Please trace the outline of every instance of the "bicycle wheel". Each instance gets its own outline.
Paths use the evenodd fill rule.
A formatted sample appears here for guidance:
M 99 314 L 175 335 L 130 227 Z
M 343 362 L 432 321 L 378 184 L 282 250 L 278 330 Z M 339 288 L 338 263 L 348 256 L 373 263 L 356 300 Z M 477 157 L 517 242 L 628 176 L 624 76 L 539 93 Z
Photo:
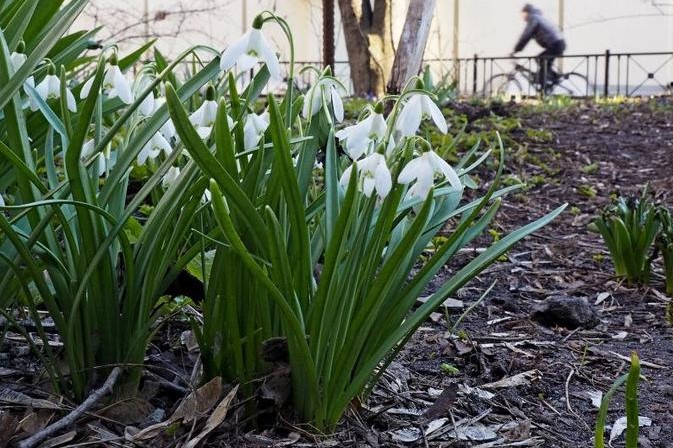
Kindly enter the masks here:
M 576 72 L 571 72 L 562 74 L 557 84 L 554 88 L 552 92 L 554 94 L 568 95 L 574 97 L 584 97 L 592 95 L 594 91 L 593 85 L 591 84 L 586 76 Z
M 516 78 L 514 74 L 504 74 L 498 74 L 493 76 L 486 81 L 482 92 L 482 96 L 487 97 L 499 96 L 508 99 L 521 95 L 523 91 L 521 84 Z

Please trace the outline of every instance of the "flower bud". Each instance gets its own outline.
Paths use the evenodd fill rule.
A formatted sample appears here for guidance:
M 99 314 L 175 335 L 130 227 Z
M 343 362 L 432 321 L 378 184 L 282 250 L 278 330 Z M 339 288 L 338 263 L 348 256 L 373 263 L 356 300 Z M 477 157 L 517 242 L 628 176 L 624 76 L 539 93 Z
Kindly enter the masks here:
M 264 19 L 262 15 L 260 14 L 261 15 L 257 15 L 253 21 L 252 26 L 255 30 L 256 29 L 260 30 L 262 27 L 264 23 Z
M 216 91 L 213 85 L 208 85 L 207 89 L 206 90 L 206 100 L 209 101 L 214 101 L 216 96 Z

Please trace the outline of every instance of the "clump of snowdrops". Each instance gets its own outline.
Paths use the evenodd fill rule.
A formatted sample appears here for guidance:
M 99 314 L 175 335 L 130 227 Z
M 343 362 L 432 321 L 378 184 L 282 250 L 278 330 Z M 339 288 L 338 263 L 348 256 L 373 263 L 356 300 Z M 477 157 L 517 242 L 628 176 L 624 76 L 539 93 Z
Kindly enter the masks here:
M 519 187 L 499 189 L 500 170 L 481 197 L 463 203 L 465 186 L 476 187 L 469 176 L 491 153 L 476 146 L 455 166 L 448 165 L 418 133 L 423 122 L 447 134 L 446 120 L 419 78 L 411 79 L 401 95 L 385 97 L 364 110 L 355 123 L 343 124 L 342 84 L 327 71 L 322 71 L 311 89 L 302 96 L 293 90 L 293 51 L 284 95 L 269 94 L 263 105 L 247 99 L 231 70 L 246 71 L 254 58 L 261 58 L 271 79 L 278 74 L 276 55 L 263 34 L 264 27 L 277 24 L 285 31 L 291 49 L 293 36 L 285 23 L 270 13 L 257 17 L 250 31 L 224 51 L 220 67 L 228 71 L 228 84 L 210 95 L 213 119 L 211 133 L 200 132 L 171 86 L 166 87 L 168 107 L 179 138 L 208 181 L 216 229 L 204 229 L 203 259 L 209 258 L 203 325 L 195 327 L 201 346 L 206 376 L 221 375 L 248 385 L 271 368 L 259 355 L 262 344 L 272 338 L 281 338 L 287 345 L 292 381 L 292 402 L 299 415 L 323 431 L 333 429 L 351 402 L 369 392 L 379 376 L 416 329 L 440 304 L 524 237 L 542 227 L 560 213 L 562 208 L 506 236 L 458 270 L 417 309 L 416 300 L 437 272 L 490 225 L 505 194 Z M 446 242 L 432 256 L 421 258 L 432 239 L 451 222 Z M 255 77 L 245 89 L 260 89 L 261 80 Z M 387 105 L 393 111 L 386 117 L 383 112 Z M 207 230 L 218 235 L 205 238 Z
M 519 186 L 500 188 L 503 147 L 499 170 L 486 188 L 479 188 L 469 176 L 491 155 L 476 144 L 455 166 L 450 166 L 419 133 L 423 123 L 449 133 L 445 118 L 421 80 L 413 77 L 400 95 L 385 97 L 364 110 L 355 123 L 342 124 L 344 85 L 328 71 L 317 70 L 314 85 L 304 94 L 294 89 L 294 44 L 289 26 L 269 11 L 255 18 L 251 29 L 212 61 L 182 80 L 175 74 L 176 65 L 205 46 L 190 49 L 169 65 L 156 49 L 154 64 L 140 69 L 133 80 L 125 73 L 132 59 L 119 57 L 115 48 L 105 48 L 91 75 L 77 83 L 57 60 L 44 61 L 47 52 L 26 51 L 27 60 L 0 94 L 1 105 L 14 104 L 4 120 L 19 131 L 15 140 L 0 145 L 15 180 L 3 186 L 10 199 L 1 218 L 4 290 L 2 308 L 26 309 L 40 328 L 39 305 L 45 305 L 64 345 L 63 353 L 52 353 L 42 330 L 43 345 L 34 344 L 56 385 L 71 389 L 77 398 L 83 397 L 99 371 L 115 365 L 132 366 L 127 383 L 133 391 L 148 343 L 166 312 L 166 288 L 187 265 L 200 265 L 204 291 L 201 319 L 193 319 L 203 361 L 203 381 L 215 376 L 242 383 L 242 393 L 253 394 L 256 380 L 273 368 L 260 354 L 262 346 L 273 338 L 286 346 L 292 381 L 292 403 L 300 416 L 322 430 L 332 430 L 355 397 L 365 397 L 394 356 L 434 309 L 524 237 L 541 228 L 561 212 L 562 207 L 504 237 L 456 271 L 418 308 L 415 301 L 442 267 L 490 226 L 505 195 Z M 263 32 L 269 26 L 279 26 L 288 40 L 290 68 L 283 74 L 276 53 Z M 132 173 L 142 168 L 149 174 L 139 190 L 127 197 Z M 430 255 L 425 251 L 439 231 L 449 229 L 443 244 Z M 144 225 L 135 218 L 141 204 L 149 201 L 154 208 Z M 463 201 L 464 188 L 477 188 L 476 200 Z M 9 51 L 3 42 L 0 68 L 7 66 Z M 62 370 L 59 357 L 65 358 L 68 370 Z M 148 48 L 136 51 L 135 60 Z M 242 74 L 257 71 L 250 79 Z

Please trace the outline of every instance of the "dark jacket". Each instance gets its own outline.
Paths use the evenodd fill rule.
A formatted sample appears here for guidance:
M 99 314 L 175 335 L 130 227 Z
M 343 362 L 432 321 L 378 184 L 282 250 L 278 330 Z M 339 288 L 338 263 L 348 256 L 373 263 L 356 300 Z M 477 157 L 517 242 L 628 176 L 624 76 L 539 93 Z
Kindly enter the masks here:
M 515 52 L 522 51 L 532 38 L 542 47 L 546 49 L 550 48 L 556 43 L 563 40 L 563 36 L 556 26 L 544 17 L 539 9 L 527 4 L 526 9 L 528 16 L 527 25 L 515 47 Z

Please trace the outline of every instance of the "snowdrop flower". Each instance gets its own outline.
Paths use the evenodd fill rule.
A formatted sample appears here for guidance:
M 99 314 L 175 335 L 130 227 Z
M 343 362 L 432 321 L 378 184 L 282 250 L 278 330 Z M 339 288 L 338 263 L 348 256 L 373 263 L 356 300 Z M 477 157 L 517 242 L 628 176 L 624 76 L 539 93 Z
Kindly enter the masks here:
M 142 165 L 146 163 L 148 159 L 154 159 L 163 151 L 166 156 L 170 155 L 172 148 L 167 139 L 163 136 L 161 132 L 156 132 L 153 136 L 144 146 L 137 156 L 137 164 Z
M 352 160 L 358 160 L 363 154 L 368 153 L 373 144 L 378 143 L 384 136 L 386 132 L 386 123 L 382 113 L 382 106 L 378 103 L 376 109 L 372 110 L 367 118 L 353 125 L 336 132 L 335 137 L 339 139 L 344 146 L 346 152 Z
M 15 51 L 11 53 L 10 58 L 10 62 L 14 72 L 18 71 L 21 67 L 26 61 L 27 57 L 25 53 L 25 43 L 22 41 L 20 41 Z M 26 79 L 25 83 L 34 88 L 35 87 L 34 80 L 34 76 L 30 76 Z
M 448 130 L 448 125 L 440 109 L 427 94 L 419 93 L 410 94 L 410 96 L 399 115 L 396 124 L 396 130 L 400 131 L 401 137 L 415 135 L 420 126 L 421 120 L 430 117 L 442 133 L 446 134 Z
M 343 90 L 343 86 L 332 77 L 323 77 L 314 84 L 308 92 L 305 99 L 302 112 L 303 117 L 307 119 L 311 116 L 319 112 L 323 103 L 323 93 L 328 104 L 332 104 L 335 119 L 339 122 L 343 121 L 344 115 L 344 110 L 342 101 L 337 89 Z
M 402 184 L 409 184 L 414 181 L 414 185 L 407 191 L 407 198 L 412 197 L 426 198 L 430 190 L 433 186 L 436 175 L 445 177 L 454 188 L 462 188 L 461 182 L 457 174 L 450 165 L 433 151 L 422 152 L 420 156 L 410 161 L 402 170 L 398 178 L 398 182 Z
M 247 115 L 244 127 L 244 147 L 245 151 L 251 151 L 256 147 L 269 125 L 269 116 L 268 112 L 264 112 L 263 114 L 257 115 L 253 113 Z
M 340 183 L 345 189 L 348 185 L 353 166 L 357 166 L 361 182 L 360 189 L 369 198 L 375 189 L 380 199 L 384 199 L 388 195 L 392 188 L 392 183 L 391 174 L 387 166 L 384 154 L 374 153 L 359 161 L 354 161 L 352 165 L 345 170 L 340 179 Z
M 174 137 L 176 137 L 176 130 L 171 118 L 169 118 L 161 127 L 159 131 L 167 140 L 171 140 Z M 154 104 L 154 113 L 156 113 L 159 108 L 165 104 L 165 98 L 161 97 L 155 99 Z
M 169 188 L 176 181 L 180 174 L 180 169 L 179 167 L 171 166 L 168 170 L 164 176 L 162 180 L 162 186 L 165 188 Z
M 134 100 L 133 94 L 130 86 L 127 80 L 119 68 L 116 54 L 113 54 L 109 59 L 109 64 L 105 71 L 104 79 L 102 84 L 103 92 L 107 94 L 108 98 L 113 98 L 118 97 L 124 104 L 132 104 Z M 87 98 L 90 92 L 94 79 L 92 76 L 84 85 L 80 93 L 80 98 L 83 99 Z
M 278 80 L 282 79 L 278 58 L 261 30 L 263 23 L 263 19 L 258 16 L 253 23 L 253 27 L 225 50 L 221 56 L 220 65 L 222 71 L 228 70 L 234 66 L 240 71 L 245 71 L 254 67 L 260 60 L 266 64 L 271 78 Z
M 95 147 L 95 143 L 93 139 L 90 139 L 83 144 L 82 149 L 80 155 L 80 161 L 85 162 L 93 154 Z M 96 160 L 96 171 L 99 178 L 104 174 L 105 174 L 107 163 L 106 155 L 102 151 L 98 156 Z
M 56 69 L 54 65 L 50 63 L 48 67 L 47 74 L 43 80 L 36 86 L 35 90 L 40 97 L 45 100 L 59 99 L 61 95 L 61 81 L 55 74 Z M 66 101 L 68 109 L 73 113 L 77 111 L 75 99 L 70 90 L 66 86 Z M 31 110 L 35 111 L 39 109 L 37 102 L 33 101 L 31 97 Z
M 153 114 L 156 109 L 155 105 L 156 101 L 155 97 L 154 92 L 149 93 L 140 104 L 138 108 L 139 113 L 143 117 L 149 117 Z
M 215 88 L 211 85 L 209 85 L 206 91 L 206 99 L 198 109 L 190 115 L 189 119 L 196 128 L 199 135 L 202 139 L 208 138 L 211 132 L 213 126 L 216 120 L 217 110 L 218 106 L 215 100 Z M 230 129 L 235 125 L 233 121 L 228 115 L 227 118 Z

